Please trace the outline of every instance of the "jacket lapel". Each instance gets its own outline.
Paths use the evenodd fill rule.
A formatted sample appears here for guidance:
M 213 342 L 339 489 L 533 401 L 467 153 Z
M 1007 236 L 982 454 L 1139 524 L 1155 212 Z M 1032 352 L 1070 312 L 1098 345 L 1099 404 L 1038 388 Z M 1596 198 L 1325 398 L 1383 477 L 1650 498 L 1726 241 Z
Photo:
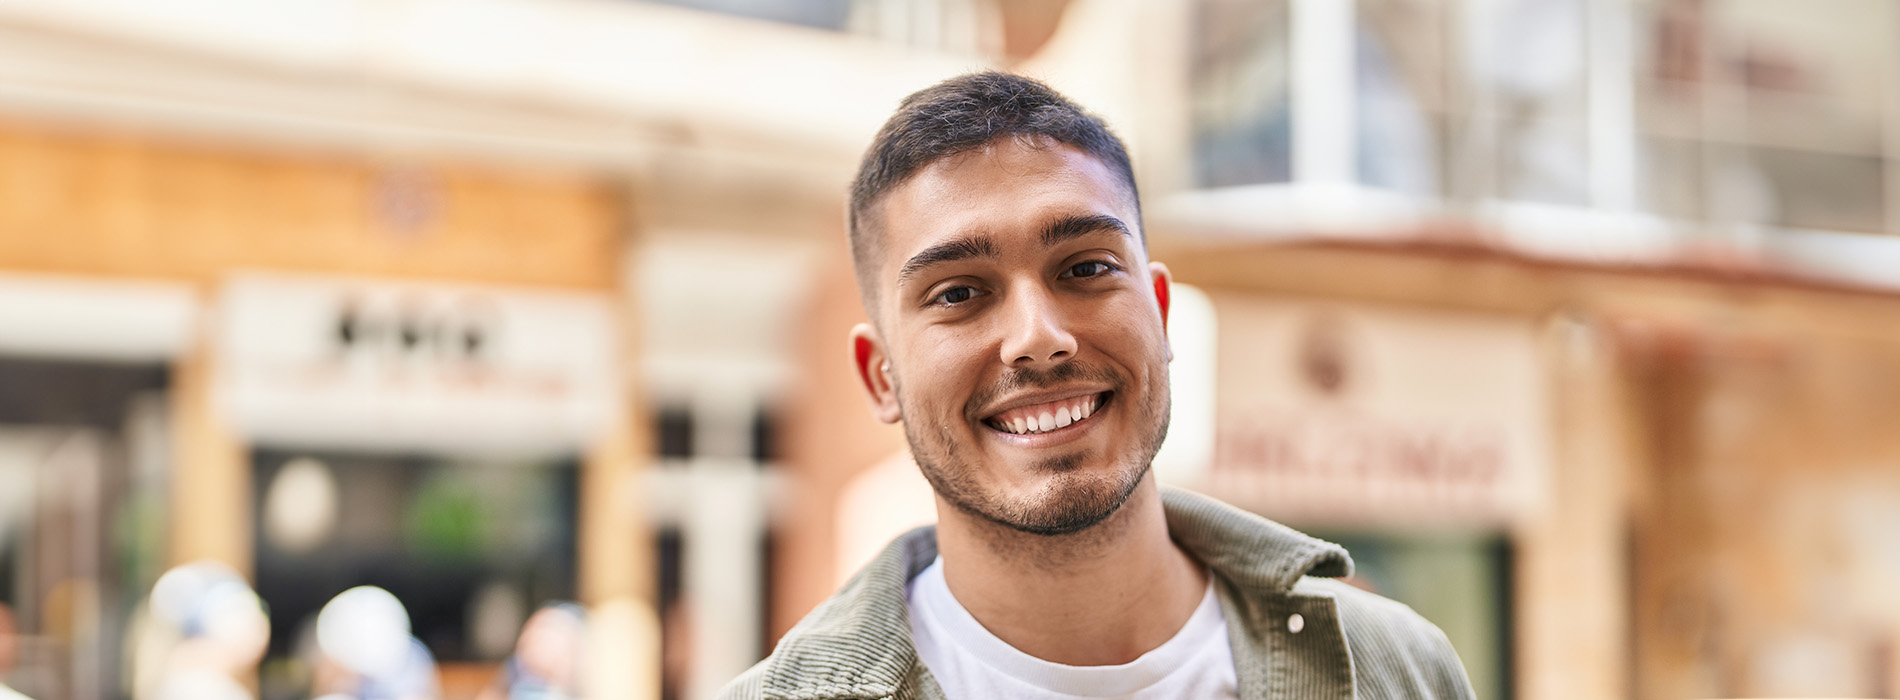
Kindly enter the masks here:
M 937 557 L 934 526 L 912 530 L 891 543 L 837 593 L 786 635 L 765 670 L 762 695 L 775 700 L 879 699 L 899 697 L 940 697 L 940 692 L 919 696 L 914 689 L 921 669 L 909 631 L 906 583 Z M 926 685 L 935 691 L 933 680 Z

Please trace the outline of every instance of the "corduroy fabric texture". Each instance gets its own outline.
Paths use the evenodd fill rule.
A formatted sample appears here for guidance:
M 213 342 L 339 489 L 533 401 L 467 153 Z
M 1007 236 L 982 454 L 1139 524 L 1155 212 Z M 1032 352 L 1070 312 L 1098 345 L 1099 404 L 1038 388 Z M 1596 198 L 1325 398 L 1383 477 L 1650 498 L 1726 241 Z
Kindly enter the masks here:
M 1235 658 L 1240 698 L 1270 700 L 1420 698 L 1430 700 L 1469 700 L 1474 696 L 1462 666 L 1444 634 L 1406 606 L 1330 579 L 1351 575 L 1352 563 L 1344 549 L 1203 496 L 1165 487 L 1162 498 L 1172 539 L 1213 571 Z M 918 658 L 909 633 L 906 583 L 937 557 L 934 527 L 924 527 L 899 537 L 832 597 L 786 634 L 772 654 L 734 681 L 719 695 L 724 700 L 945 700 L 941 689 Z

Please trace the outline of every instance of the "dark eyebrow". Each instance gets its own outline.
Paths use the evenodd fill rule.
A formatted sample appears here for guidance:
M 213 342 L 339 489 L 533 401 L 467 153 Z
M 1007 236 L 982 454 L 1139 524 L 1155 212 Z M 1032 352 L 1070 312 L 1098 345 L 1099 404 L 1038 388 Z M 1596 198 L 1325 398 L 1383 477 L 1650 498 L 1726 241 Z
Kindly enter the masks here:
M 910 277 L 930 266 L 942 263 L 977 258 L 994 258 L 1000 254 L 994 241 L 989 235 L 973 235 L 954 239 L 929 247 L 908 259 L 899 271 L 897 283 L 900 287 Z
M 1132 237 L 1132 233 L 1122 221 L 1115 217 L 1103 214 L 1091 214 L 1087 215 L 1069 215 L 1057 219 L 1046 226 L 1041 235 L 1042 244 L 1047 247 L 1091 233 L 1106 231 L 1118 232 L 1124 236 Z

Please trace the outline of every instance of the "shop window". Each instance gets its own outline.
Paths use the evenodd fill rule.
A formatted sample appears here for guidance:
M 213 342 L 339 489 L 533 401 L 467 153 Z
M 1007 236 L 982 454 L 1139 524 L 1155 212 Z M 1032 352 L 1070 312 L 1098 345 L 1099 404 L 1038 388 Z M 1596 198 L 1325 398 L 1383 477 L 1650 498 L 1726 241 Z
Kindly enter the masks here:
M 1204 0 L 1196 5 L 1193 15 L 1189 85 L 1194 186 L 1204 189 L 1291 182 L 1302 176 L 1294 172 L 1296 135 L 1294 73 L 1299 59 L 1293 53 L 1296 40 L 1324 43 L 1330 38 L 1350 43 L 1352 66 L 1334 83 L 1315 85 L 1296 99 L 1330 99 L 1324 90 L 1350 91 L 1352 109 L 1338 118 L 1351 121 L 1352 162 L 1336 164 L 1361 185 L 1431 197 L 1441 193 L 1446 100 L 1444 88 L 1448 50 L 1443 29 L 1448 8 L 1444 3 L 1401 0 L 1362 0 L 1354 4 L 1353 24 L 1342 37 L 1295 36 L 1291 2 Z
M 1361 185 L 1426 197 L 1441 195 L 1443 136 L 1447 109 L 1446 90 L 1449 50 L 1444 32 L 1448 4 L 1410 0 L 1358 0 L 1354 48 L 1355 173 Z
M 1877 156 L 1820 152 L 1756 146 L 1736 159 L 1736 167 L 1743 168 L 1743 177 L 1759 178 L 1757 187 L 1746 192 L 1746 197 L 1761 205 L 1753 211 L 1756 221 L 1787 228 L 1866 232 L 1880 232 L 1885 227 L 1883 160 Z
M 1362 531 L 1338 532 L 1310 531 L 1312 535 L 1341 544 L 1349 550 L 1356 569 L 1349 583 L 1405 604 L 1445 631 L 1464 664 L 1478 700 L 1506 700 L 1512 696 L 1512 590 L 1511 580 L 1512 556 L 1509 540 L 1502 535 L 1446 533 L 1426 534 Z
M 693 456 L 694 423 L 692 413 L 683 406 L 667 406 L 659 409 L 655 416 L 659 457 L 684 459 Z
M 659 3 L 724 14 L 827 30 L 844 30 L 851 11 L 853 0 L 649 0 Z
M 1513 0 L 1505 2 L 1471 4 L 1466 12 L 1467 42 L 1464 52 L 1469 91 L 1465 107 L 1473 154 L 1483 154 L 1474 188 L 1480 197 L 1576 206 L 1589 205 L 1588 79 L 1587 8 L 1584 0 Z
M 1705 159 L 1702 144 L 1690 139 L 1651 136 L 1641 139 L 1640 157 L 1641 161 L 1637 170 L 1640 179 L 1635 189 L 1638 195 L 1637 206 L 1646 211 L 1671 219 L 1686 221 L 1702 220 L 1707 214 L 1707 195 L 1702 174 Z
M 1900 44 L 1900 5 L 1879 0 L 1818 0 L 1806 3 L 1767 3 L 1742 0 L 1667 1 L 1645 4 L 1643 42 L 1637 52 L 1637 125 L 1642 133 L 1645 207 L 1658 214 L 1706 223 L 1717 230 L 1775 228 L 1871 233 L 1900 231 L 1900 218 L 1890 215 L 1894 155 L 1886 93 L 1867 86 L 1893 85 L 1897 75 L 1891 47 Z
M 752 427 L 752 437 L 751 456 L 758 467 L 763 468 L 777 458 L 778 448 L 776 441 L 778 423 L 773 412 L 762 407 L 754 412 Z
M 299 645 L 321 608 L 339 593 L 363 584 L 385 588 L 407 608 L 413 633 L 442 664 L 499 663 L 522 620 L 496 620 L 497 611 L 525 614 L 548 602 L 574 600 L 578 465 L 572 459 L 529 463 L 461 461 L 438 457 L 262 450 L 253 454 L 257 592 L 269 607 L 272 627 L 270 653 L 261 668 L 263 699 L 303 697 L 310 691 L 307 662 Z M 297 480 L 299 499 L 274 499 L 271 491 L 286 480 Z M 293 504 L 308 512 L 292 516 L 276 510 Z M 325 515 L 310 502 L 326 500 L 333 511 Z
M 1197 4 L 1194 17 L 1189 89 L 1194 179 L 1197 188 L 1211 188 L 1287 182 L 1292 178 L 1290 15 L 1285 0 L 1205 0 Z
M 690 408 L 677 405 L 659 407 L 654 414 L 658 457 L 669 460 L 688 460 L 699 455 L 697 451 L 701 446 L 695 444 L 700 425 Z M 753 410 L 743 438 L 747 444 L 727 446 L 726 452 L 744 454 L 759 468 L 764 468 L 776 458 L 778 453 L 777 438 L 779 426 L 777 417 L 769 407 L 760 406 Z
M 82 425 L 117 430 L 123 426 L 132 397 L 143 391 L 162 389 L 168 382 L 168 371 L 159 366 L 102 364 L 74 361 L 0 358 L 0 423 Z

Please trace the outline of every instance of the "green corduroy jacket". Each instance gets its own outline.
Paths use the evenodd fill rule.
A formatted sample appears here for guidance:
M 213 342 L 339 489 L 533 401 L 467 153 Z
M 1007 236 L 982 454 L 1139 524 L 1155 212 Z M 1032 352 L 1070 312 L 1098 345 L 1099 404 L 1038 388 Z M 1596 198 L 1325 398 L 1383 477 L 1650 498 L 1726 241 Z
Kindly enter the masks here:
M 1416 698 L 1467 700 L 1473 697 L 1465 671 L 1444 633 L 1406 606 L 1331 579 L 1351 575 L 1352 563 L 1344 549 L 1203 496 L 1164 487 L 1163 502 L 1172 539 L 1211 569 L 1229 633 L 1241 698 L 1268 700 Z M 898 538 L 832 597 L 786 634 L 772 654 L 735 680 L 721 693 L 722 700 L 841 700 L 847 699 L 944 700 L 943 691 L 917 656 L 909 631 L 906 584 L 938 557 L 934 528 L 924 527 Z M 1288 624 L 1297 613 L 1303 625 Z

